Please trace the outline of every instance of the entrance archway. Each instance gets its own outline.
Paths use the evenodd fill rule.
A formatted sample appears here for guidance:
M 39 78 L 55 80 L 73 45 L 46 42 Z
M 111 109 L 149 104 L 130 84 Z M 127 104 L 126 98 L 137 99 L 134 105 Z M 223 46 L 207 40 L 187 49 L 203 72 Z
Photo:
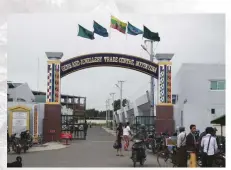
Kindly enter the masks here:
M 69 59 L 61 62 L 61 59 L 64 53 L 58 52 L 45 52 L 48 58 L 47 67 L 47 90 L 46 97 L 44 129 L 44 136 L 46 139 L 46 132 L 49 137 L 49 130 L 54 129 L 56 134 L 54 136 L 58 139 L 61 131 L 60 122 L 56 122 L 60 119 L 61 121 L 61 108 L 60 104 L 61 88 L 60 89 L 61 82 L 61 78 L 66 76 L 77 71 L 82 70 L 87 68 L 98 67 L 118 67 L 125 68 L 141 72 L 147 75 L 153 76 L 154 78 L 158 79 L 158 105 L 157 109 L 156 118 L 160 117 L 159 126 L 162 126 L 166 118 L 163 117 L 164 112 L 168 112 L 171 114 L 167 119 L 171 119 L 170 117 L 173 117 L 172 96 L 171 73 L 171 63 L 167 58 L 157 63 L 152 62 L 143 58 L 125 54 L 111 53 L 102 53 L 88 54 L 75 57 Z M 156 126 L 158 126 L 158 122 L 156 120 Z M 173 121 L 169 122 L 173 126 Z M 56 114 L 53 113 L 56 112 Z

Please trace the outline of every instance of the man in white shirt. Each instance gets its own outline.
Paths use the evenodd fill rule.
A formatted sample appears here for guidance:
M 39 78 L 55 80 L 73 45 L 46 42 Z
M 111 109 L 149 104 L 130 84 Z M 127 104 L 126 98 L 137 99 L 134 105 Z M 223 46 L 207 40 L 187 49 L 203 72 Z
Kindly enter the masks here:
M 186 141 L 186 135 L 187 137 L 185 130 L 185 128 L 184 127 L 180 127 L 179 130 L 180 133 L 179 134 L 177 137 L 177 150 L 178 148 L 177 155 L 177 161 L 178 167 L 187 167 L 187 156 Z
M 132 133 L 131 132 L 129 125 L 129 122 L 127 122 L 127 123 L 123 130 L 123 137 L 125 142 L 124 146 L 124 150 L 128 150 L 130 137 L 128 136 Z
M 215 137 L 211 135 L 214 133 L 214 129 L 212 127 L 208 127 L 207 129 L 206 127 L 206 136 L 203 137 L 201 141 L 201 147 L 203 148 L 203 152 L 202 165 L 204 167 L 212 167 L 214 158 L 214 156 L 216 153 L 218 149 L 218 147 L 217 142 Z

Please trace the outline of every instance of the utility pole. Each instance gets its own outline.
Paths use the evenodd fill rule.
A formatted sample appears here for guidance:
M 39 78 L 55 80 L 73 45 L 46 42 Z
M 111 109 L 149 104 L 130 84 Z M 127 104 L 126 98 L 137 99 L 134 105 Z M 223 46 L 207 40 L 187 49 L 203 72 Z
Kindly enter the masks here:
M 108 114 L 107 113 L 108 109 L 107 106 L 108 108 L 107 103 L 107 99 L 106 101 L 106 123 L 108 120 Z
M 109 97 L 107 101 L 108 109 L 108 120 L 111 120 L 110 111 L 110 107 L 111 109 L 110 104 L 110 99 Z
M 121 112 L 123 107 L 122 105 L 123 95 L 122 97 L 123 87 L 123 83 L 126 81 L 119 81 L 117 82 L 121 85 L 119 86 L 120 88 L 120 106 Z
M 115 130 L 115 119 L 114 110 L 115 106 L 114 101 L 114 97 L 115 93 L 110 93 L 110 95 L 112 98 L 112 103 L 113 101 L 112 108 L 113 106 L 112 112 L 113 126 L 113 130 Z
M 151 77 L 151 89 L 150 87 L 151 97 L 150 95 L 151 98 L 150 103 L 151 101 L 150 116 L 154 116 L 154 88 L 155 84 L 154 83 L 154 79 L 152 75 Z M 150 61 L 153 62 L 154 60 L 154 54 L 153 45 L 153 41 L 151 41 L 151 47 L 150 51 L 151 49 L 150 54 Z
M 119 83 L 115 85 L 120 89 L 120 107 L 121 113 L 123 112 L 122 108 L 123 108 L 122 104 L 123 96 L 122 98 L 123 87 L 123 83 L 126 82 L 121 80 L 117 82 Z M 121 85 L 118 85 L 119 84 Z M 121 116 L 122 116 L 123 115 L 121 115 Z
M 113 101 L 112 105 L 113 109 L 112 110 L 114 114 L 114 108 L 115 106 L 114 101 L 114 97 L 115 93 L 110 93 L 110 94 L 112 98 L 112 103 Z
M 38 70 L 37 75 L 37 90 L 39 93 L 39 80 L 40 74 L 39 76 L 40 66 L 39 56 L 38 59 L 38 66 L 37 70 L 38 68 L 37 72 Z

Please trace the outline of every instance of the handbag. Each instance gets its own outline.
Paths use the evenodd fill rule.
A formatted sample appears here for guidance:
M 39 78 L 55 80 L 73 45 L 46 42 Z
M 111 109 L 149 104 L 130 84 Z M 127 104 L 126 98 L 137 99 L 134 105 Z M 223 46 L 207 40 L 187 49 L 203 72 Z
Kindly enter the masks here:
M 113 147 L 114 149 L 118 149 L 119 148 L 117 140 L 116 140 L 113 145 Z

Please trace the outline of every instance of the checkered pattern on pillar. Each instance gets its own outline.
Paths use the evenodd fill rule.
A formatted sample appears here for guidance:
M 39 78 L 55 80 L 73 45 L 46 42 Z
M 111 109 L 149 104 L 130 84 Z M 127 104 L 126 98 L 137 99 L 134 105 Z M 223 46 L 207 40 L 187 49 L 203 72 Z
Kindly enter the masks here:
M 159 103 L 166 103 L 166 82 L 165 84 L 166 74 L 165 65 L 159 65 Z
M 54 103 L 59 103 L 60 101 L 60 63 L 48 63 L 47 81 L 47 91 L 46 102 L 49 103 L 56 102 Z
M 55 66 L 55 77 L 54 75 L 55 79 L 55 82 L 54 80 L 55 84 L 55 88 L 53 89 L 55 89 L 54 96 L 55 102 L 60 102 L 60 66 L 61 65 L 57 64 Z
M 172 84 L 171 69 L 171 65 L 167 65 L 166 75 L 167 79 L 166 83 L 167 89 L 167 103 L 172 103 Z
M 52 73 L 53 75 L 52 70 L 52 64 L 48 64 L 47 67 L 47 91 L 46 98 L 46 102 L 52 102 L 52 76 L 53 78 Z

